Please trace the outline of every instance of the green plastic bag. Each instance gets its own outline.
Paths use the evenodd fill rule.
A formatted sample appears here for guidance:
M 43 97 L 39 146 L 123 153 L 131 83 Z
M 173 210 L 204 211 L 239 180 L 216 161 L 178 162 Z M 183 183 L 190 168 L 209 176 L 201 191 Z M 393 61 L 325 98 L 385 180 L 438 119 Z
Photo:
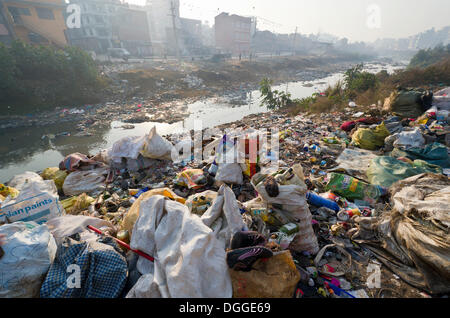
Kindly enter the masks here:
M 443 168 L 450 168 L 450 160 L 448 155 L 447 148 L 445 145 L 438 143 L 427 144 L 424 148 L 411 148 L 407 150 L 401 150 L 396 148 L 391 152 L 391 156 L 396 158 L 401 157 L 406 157 L 412 160 L 419 159 L 425 161 L 430 164 L 441 166 Z
M 415 160 L 413 164 L 401 161 L 395 158 L 386 156 L 381 156 L 373 159 L 366 173 L 369 181 L 373 185 L 379 185 L 385 187 L 389 187 L 396 182 L 418 174 L 430 172 L 431 173 L 442 173 L 442 168 L 435 165 L 431 165 L 424 161 L 420 160 Z
M 387 194 L 387 189 L 377 185 L 372 185 L 364 182 L 360 180 L 344 174 L 336 173 L 331 173 L 328 183 L 325 187 L 325 191 L 330 191 L 334 193 L 342 196 L 349 200 L 353 200 L 357 199 L 365 201 L 371 204 L 375 204 L 378 199 L 382 196 Z
M 352 136 L 352 142 L 357 146 L 364 149 L 370 150 L 374 150 L 384 145 L 384 141 L 386 137 L 390 135 L 389 131 L 387 129 L 383 123 L 379 125 L 374 129 L 368 128 L 359 128 Z
M 62 187 L 66 178 L 68 174 L 66 171 L 63 171 L 56 167 L 51 167 L 44 169 L 41 175 L 41 177 L 45 180 L 53 180 L 58 190 L 62 190 Z
M 424 112 L 422 108 L 421 102 L 421 98 L 425 92 L 420 90 L 409 90 L 403 89 L 396 91 L 392 92 L 388 100 L 387 109 L 390 112 L 395 116 L 399 116 L 403 118 L 415 118 L 420 116 Z

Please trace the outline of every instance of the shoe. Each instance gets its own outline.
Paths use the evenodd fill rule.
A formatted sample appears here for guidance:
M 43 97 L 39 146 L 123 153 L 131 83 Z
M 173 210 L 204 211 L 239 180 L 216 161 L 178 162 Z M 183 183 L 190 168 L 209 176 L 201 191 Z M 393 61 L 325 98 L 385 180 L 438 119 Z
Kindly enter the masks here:
M 266 240 L 264 236 L 259 233 L 255 231 L 239 231 L 241 232 L 236 232 L 232 238 L 230 247 L 232 250 L 245 247 L 256 246 L 260 245 L 263 246 L 266 244 Z
M 237 249 L 231 251 L 227 253 L 227 263 L 229 267 L 235 270 L 240 271 L 251 271 L 253 265 L 258 259 L 263 258 L 268 258 L 274 255 L 273 254 L 272 251 L 264 247 L 258 246 L 256 247 L 249 247 Z

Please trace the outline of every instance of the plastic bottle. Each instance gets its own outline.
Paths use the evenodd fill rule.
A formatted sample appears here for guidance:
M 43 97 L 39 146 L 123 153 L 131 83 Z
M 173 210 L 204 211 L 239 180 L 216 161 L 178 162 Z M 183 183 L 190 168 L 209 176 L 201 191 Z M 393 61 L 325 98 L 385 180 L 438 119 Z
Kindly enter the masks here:
M 306 194 L 307 202 L 311 204 L 318 207 L 326 207 L 333 210 L 337 212 L 340 210 L 339 205 L 335 202 L 324 198 L 312 192 L 307 192 Z
M 134 195 L 132 196 L 135 197 L 137 200 L 141 194 L 146 192 L 150 190 L 150 188 L 148 187 L 146 187 L 140 190 Z
M 218 168 L 218 166 L 215 161 L 211 164 L 211 165 L 209 169 L 208 170 L 209 174 L 213 175 L 214 176 L 216 175 Z

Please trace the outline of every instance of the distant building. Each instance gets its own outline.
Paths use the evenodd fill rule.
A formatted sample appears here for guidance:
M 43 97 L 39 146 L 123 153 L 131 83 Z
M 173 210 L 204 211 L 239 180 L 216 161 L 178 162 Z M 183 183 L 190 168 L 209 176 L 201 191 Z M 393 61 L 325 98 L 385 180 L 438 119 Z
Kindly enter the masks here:
M 152 55 L 152 47 L 147 14 L 143 7 L 119 7 L 114 15 L 112 25 L 113 39 L 119 41 L 121 46 L 129 51 L 131 55 L 143 57 Z
M 8 16 L 6 15 L 6 11 L 1 7 L 2 5 L 0 1 L 0 42 L 5 44 L 9 44 L 12 42 L 13 38 L 13 30 L 11 26 L 8 22 Z
M 62 0 L 2 0 L 0 3 L 0 41 L 10 42 L 14 37 L 28 43 L 37 44 L 52 44 L 63 48 L 68 42 L 66 36 L 66 26 L 64 14 L 66 5 Z
M 244 55 L 249 55 L 251 50 L 252 20 L 251 18 L 235 15 L 230 15 L 227 13 L 222 13 L 215 17 L 215 45 L 218 50 L 224 53 L 231 53 L 237 55 L 241 54 Z
M 175 32 L 177 35 L 178 45 L 180 45 L 181 22 L 180 21 L 180 0 L 147 0 L 145 7 L 147 13 L 150 35 L 152 42 L 153 53 L 160 56 L 167 55 L 176 55 L 176 43 Z
M 203 46 L 202 31 L 202 24 L 201 20 L 190 19 L 184 18 L 180 18 L 181 31 L 180 34 L 181 43 L 182 51 L 186 54 L 201 54 Z
M 120 42 L 117 37 L 114 39 L 112 28 L 112 21 L 118 9 L 123 6 L 120 0 L 70 0 L 70 4 L 79 4 L 81 11 L 81 28 L 76 28 L 68 29 L 68 37 L 70 44 L 81 48 L 88 51 L 94 51 L 97 53 L 105 53 L 108 48 L 117 47 L 121 47 Z

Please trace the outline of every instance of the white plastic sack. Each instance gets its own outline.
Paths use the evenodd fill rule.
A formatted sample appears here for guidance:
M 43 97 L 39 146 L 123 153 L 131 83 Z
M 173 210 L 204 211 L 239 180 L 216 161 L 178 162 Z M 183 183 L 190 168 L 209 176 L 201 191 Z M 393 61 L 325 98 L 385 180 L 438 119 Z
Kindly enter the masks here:
M 24 298 L 39 297 L 40 288 L 50 267 L 54 260 L 57 248 L 57 246 L 53 237 L 45 225 L 38 225 L 33 222 L 15 222 L 17 223 L 0 226 L 0 234 L 5 234 L 7 238 L 5 243 L 2 247 L 5 253 L 0 260 L 0 298 Z
M 43 178 L 38 174 L 34 172 L 27 171 L 23 173 L 15 176 L 8 182 L 8 186 L 15 188 L 20 191 L 27 183 L 31 183 L 37 181 L 43 181 Z
M 93 170 L 81 171 L 76 171 L 69 174 L 64 181 L 63 188 L 64 194 L 68 196 L 72 196 L 84 193 L 89 193 L 104 188 L 105 176 L 108 174 L 109 168 L 98 168 Z
M 201 217 L 203 223 L 212 229 L 217 237 L 223 245 L 223 249 L 229 248 L 232 236 L 237 232 L 245 230 L 248 230 L 242 219 L 239 207 L 234 193 L 228 186 L 222 185 L 218 191 L 218 195 L 211 206 Z
M 450 87 L 441 90 L 433 94 L 433 107 L 435 107 L 439 110 L 445 110 L 450 111 Z
M 367 150 L 358 148 L 352 149 L 346 148 L 339 156 L 336 161 L 339 165 L 331 170 L 330 171 L 344 170 L 348 174 L 362 179 L 367 181 L 366 172 L 369 166 L 372 161 L 376 156 L 372 151 Z
M 261 173 L 257 173 L 252 177 L 251 182 L 252 185 L 262 198 L 263 200 L 272 204 L 301 205 L 306 204 L 306 198 L 305 196 L 307 189 L 306 185 L 301 186 L 293 184 L 289 185 L 278 185 L 279 192 L 278 196 L 274 197 L 270 197 L 267 193 L 265 189 L 264 182 L 262 181 L 255 185 L 255 180 L 261 179 Z
M 81 240 L 89 242 L 98 240 L 98 234 L 88 230 L 86 226 L 90 225 L 99 229 L 104 232 L 110 231 L 114 231 L 115 229 L 114 225 L 111 222 L 98 218 L 80 215 L 66 215 L 54 218 L 48 221 L 46 224 L 51 233 L 57 242 L 58 242 L 65 237 L 70 236 L 79 232 Z
M 173 146 L 169 141 L 157 134 L 155 125 L 151 130 L 147 137 L 146 136 L 144 145 L 141 153 L 144 157 L 154 159 L 158 159 L 171 160 L 171 154 Z
M 234 184 L 242 184 L 243 182 L 243 173 L 240 164 L 236 163 L 219 163 L 217 172 L 215 178 L 216 182 L 217 181 Z
M 121 139 L 115 142 L 112 147 L 108 154 L 110 159 L 119 164 L 123 158 L 137 159 L 140 153 L 144 146 L 145 142 L 145 136 L 129 136 Z
M 138 271 L 143 275 L 127 295 L 127 298 L 156 298 L 160 297 L 189 298 L 219 298 L 232 296 L 232 286 L 226 262 L 226 254 L 222 244 L 215 236 L 211 229 L 203 223 L 199 217 L 191 214 L 186 206 L 180 203 L 166 199 L 162 196 L 156 194 L 141 202 L 139 217 L 134 226 L 130 246 L 153 256 L 155 260 L 154 264 L 140 256 L 137 265 Z
M 309 210 L 306 195 L 307 188 L 305 184 L 299 185 L 295 184 L 287 185 L 282 185 L 278 184 L 279 194 L 275 197 L 270 197 L 266 192 L 263 179 L 261 174 L 257 173 L 252 177 L 251 182 L 252 185 L 259 194 L 259 196 L 263 199 L 264 203 L 277 204 L 281 204 L 281 209 L 278 209 L 274 206 L 271 207 L 278 212 L 280 217 L 284 217 L 285 221 L 285 224 L 292 222 L 296 223 L 299 227 L 299 231 L 290 245 L 290 248 L 299 252 L 306 251 L 312 254 L 316 254 L 318 252 L 319 248 L 318 242 L 311 224 L 312 216 Z M 261 180 L 260 182 L 256 184 L 257 180 Z
M 404 131 L 400 133 L 396 134 L 396 139 L 393 144 L 393 146 L 398 148 L 407 149 L 415 147 L 423 147 L 425 144 L 425 140 L 420 131 L 417 127 L 416 129 L 415 129 L 411 131 Z
M 111 160 L 110 155 L 111 149 L 104 149 L 100 151 L 91 159 L 93 160 L 104 163 L 107 165 L 109 165 L 111 164 Z
M 50 219 L 59 216 L 64 213 L 64 209 L 59 201 L 59 197 L 57 193 L 57 189 L 53 180 L 42 180 L 42 177 L 41 180 L 23 184 L 19 195 L 13 199 L 9 197 L 1 203 L 0 218 L 0 222 L 10 223 L 20 221 L 32 221 L 40 224 L 44 223 Z

